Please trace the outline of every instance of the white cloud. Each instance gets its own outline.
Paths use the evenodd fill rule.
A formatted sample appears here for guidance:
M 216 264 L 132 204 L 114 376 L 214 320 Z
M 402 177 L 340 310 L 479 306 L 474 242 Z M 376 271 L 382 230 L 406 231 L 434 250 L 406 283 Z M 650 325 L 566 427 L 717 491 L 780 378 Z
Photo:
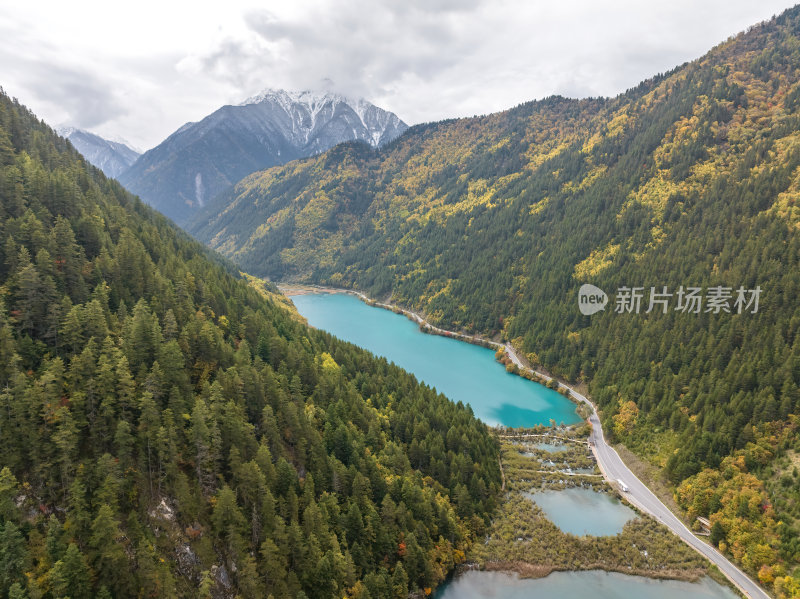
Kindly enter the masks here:
M 239 101 L 269 86 L 296 89 L 330 87 L 351 95 L 361 95 L 396 113 L 409 123 L 490 112 L 556 93 L 571 96 L 614 95 L 651 76 L 699 56 L 730 35 L 782 11 L 789 3 L 777 0 L 679 0 L 657 4 L 630 0 L 542 2 L 538 0 L 377 0 L 266 2 L 235 0 L 220 3 L 143 1 L 125 5 L 97 0 L 75 3 L 32 1 L 0 8 L 0 84 L 52 124 L 68 122 L 108 136 L 125 138 L 142 147 L 151 147 L 188 120 L 198 120 L 223 104 Z

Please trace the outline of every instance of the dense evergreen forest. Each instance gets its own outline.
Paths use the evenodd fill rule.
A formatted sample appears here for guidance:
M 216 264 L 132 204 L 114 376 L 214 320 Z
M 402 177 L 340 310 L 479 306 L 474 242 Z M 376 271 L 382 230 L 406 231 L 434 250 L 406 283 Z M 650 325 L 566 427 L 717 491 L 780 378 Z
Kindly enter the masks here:
M 800 447 L 797 430 L 800 388 L 800 8 L 796 7 L 721 44 L 699 59 L 653 78 L 615 98 L 575 100 L 553 97 L 492 115 L 417 126 L 380 151 L 352 144 L 246 178 L 201 214 L 189 230 L 254 274 L 350 287 L 421 310 L 441 326 L 505 337 L 540 365 L 572 381 L 586 381 L 612 435 L 661 468 L 680 492 L 678 498 L 690 514 L 708 516 L 715 527 L 714 541 L 778 594 L 800 595 Z M 718 310 L 676 311 L 680 286 L 762 289 L 758 311 Z M 613 297 L 606 310 L 590 317 L 579 313 L 577 293 L 582 282 L 597 285 Z M 614 291 L 639 285 L 645 292 L 641 313 L 615 313 Z M 646 312 L 650 287 L 672 293 L 670 307 Z
M 178 597 L 308 598 L 353 597 L 403 597 L 436 586 L 462 557 L 471 539 L 485 529 L 500 486 L 497 442 L 469 410 L 418 384 L 412 376 L 363 351 L 306 327 L 282 303 L 266 299 L 222 261 L 83 160 L 71 145 L 16 102 L 0 93 L 0 392 L 0 598 Z

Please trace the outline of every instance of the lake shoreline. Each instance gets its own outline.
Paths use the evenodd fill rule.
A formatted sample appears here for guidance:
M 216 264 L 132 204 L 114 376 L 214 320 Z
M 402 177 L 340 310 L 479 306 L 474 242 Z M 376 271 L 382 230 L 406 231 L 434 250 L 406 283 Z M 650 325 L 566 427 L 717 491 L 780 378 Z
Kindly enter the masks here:
M 615 567 L 602 564 L 589 564 L 584 567 L 567 569 L 555 564 L 530 563 L 523 561 L 494 561 L 486 563 L 482 568 L 473 568 L 480 571 L 493 572 L 503 572 L 516 574 L 520 579 L 533 579 L 544 578 L 555 572 L 575 572 L 596 571 L 611 572 L 657 580 L 675 580 L 693 583 L 710 574 L 703 569 L 689 570 L 674 569 L 670 570 L 663 570 L 633 569 L 622 566 Z
M 358 291 L 334 287 L 300 284 L 278 284 L 279 288 L 286 296 L 316 294 L 344 294 L 354 296 L 368 306 L 379 307 L 405 316 L 420 327 L 420 331 L 434 335 L 464 341 L 472 345 L 497 350 L 496 360 L 506 365 L 508 372 L 538 383 L 558 392 L 576 406 L 575 412 L 584 422 L 596 427 L 600 424 L 598 419 L 596 406 L 586 397 L 565 383 L 530 367 L 522 360 L 513 346 L 477 335 L 447 330 L 430 324 L 421 314 L 394 304 L 375 300 Z M 610 572 L 638 575 L 652 579 L 697 580 L 692 574 L 687 579 L 685 575 L 674 576 L 674 572 L 667 573 L 663 570 L 649 572 L 645 569 L 629 569 L 625 566 L 595 564 L 595 569 L 600 569 Z M 609 474 L 600 464 L 594 444 L 589 443 L 605 480 L 615 489 L 617 479 Z M 572 568 L 554 565 L 545 567 L 552 571 L 584 571 L 587 567 Z M 514 427 L 498 427 L 498 433 L 515 430 Z M 720 576 L 718 580 L 727 586 L 731 583 L 726 577 Z M 713 578 L 718 579 L 713 567 L 706 573 Z M 623 498 L 639 512 L 639 506 Z M 516 568 L 503 571 L 516 572 Z M 539 568 L 537 563 L 528 565 Z M 600 441 L 602 441 L 602 433 L 600 428 Z M 492 570 L 502 570 L 496 567 Z
M 466 562 L 455 569 L 456 576 L 472 570 L 515 574 L 522 579 L 544 578 L 555 572 L 578 572 L 600 570 L 650 579 L 694 582 L 712 574 L 710 565 L 654 519 L 625 501 L 624 494 L 595 473 L 577 473 L 569 477 L 564 476 L 564 467 L 572 471 L 591 465 L 596 468 L 597 462 L 587 446 L 587 428 L 582 425 L 556 432 L 546 426 L 542 426 L 507 434 L 501 429 L 495 429 L 501 444 L 500 461 L 505 470 L 506 488 L 484 542 L 472 546 L 466 555 Z M 586 523 L 590 532 L 564 529 L 563 518 L 554 518 L 545 505 L 537 503 L 531 493 L 574 492 L 596 492 L 596 501 L 604 502 L 603 495 L 621 500 L 634 512 L 624 517 L 611 529 Z M 601 519 L 609 514 L 602 505 L 590 512 Z M 543 444 L 565 447 L 557 452 L 548 451 Z M 638 548 L 634 555 L 629 552 L 630 546 Z M 583 501 L 571 504 L 579 508 Z
M 565 382 L 547 373 L 539 371 L 527 364 L 527 360 L 522 358 L 510 343 L 501 343 L 477 334 L 471 334 L 444 329 L 430 324 L 423 315 L 389 302 L 380 302 L 358 291 L 349 289 L 307 284 L 288 284 L 278 283 L 278 288 L 286 296 L 324 293 L 353 295 L 368 305 L 385 309 L 397 314 L 402 314 L 419 325 L 421 332 L 455 339 L 504 353 L 503 358 L 497 357 L 498 361 L 506 366 L 507 371 L 547 387 L 557 392 L 576 405 L 576 411 L 583 422 L 587 421 L 588 416 L 577 410 L 588 402 L 596 413 L 597 407 L 589 399 L 585 402 L 576 397 L 577 391 Z
M 506 568 L 507 563 L 502 570 L 484 570 L 467 569 L 448 580 L 447 586 L 437 590 L 433 595 L 434 599 L 483 599 L 487 597 L 507 597 L 511 599 L 548 599 L 552 597 L 563 597 L 567 599 L 582 599 L 587 596 L 599 599 L 673 599 L 680 596 L 689 599 L 737 599 L 730 589 L 718 586 L 711 578 L 702 576 L 694 582 L 680 579 L 660 579 L 637 576 L 630 571 L 586 570 L 572 571 L 554 570 L 545 576 L 527 577 Z

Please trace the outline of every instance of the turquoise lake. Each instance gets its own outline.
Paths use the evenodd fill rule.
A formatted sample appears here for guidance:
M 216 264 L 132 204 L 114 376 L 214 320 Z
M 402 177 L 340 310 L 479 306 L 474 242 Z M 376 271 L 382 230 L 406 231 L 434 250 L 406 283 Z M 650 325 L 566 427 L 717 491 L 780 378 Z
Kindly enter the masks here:
M 621 532 L 626 522 L 635 518 L 637 514 L 613 496 L 588 489 L 574 487 L 559 491 L 549 490 L 526 493 L 525 496 L 536 503 L 544 512 L 548 519 L 558 526 L 563 531 L 578 536 L 586 535 L 597 536 L 612 536 Z
M 292 301 L 311 325 L 387 358 L 454 400 L 469 404 L 478 418 L 489 424 L 515 427 L 549 423 L 550 419 L 567 424 L 579 422 L 573 403 L 550 389 L 507 372 L 494 358 L 494 351 L 449 338 L 421 333 L 417 325 L 405 317 L 384 309 L 368 306 L 350 294 L 309 294 L 292 296 Z M 491 598 L 516 599 L 673 599 L 737 599 L 737 594 L 707 578 L 697 583 L 651 579 L 599 571 L 555 572 L 544 578 L 523 580 L 507 573 L 474 571 L 463 574 L 442 585 L 435 594 L 436 599 L 468 599 Z M 567 527 L 574 525 L 576 534 L 586 534 L 588 525 L 580 513 L 587 500 L 592 504 L 585 512 L 600 528 L 591 527 L 592 534 L 615 534 L 633 512 L 607 497 L 585 497 L 568 491 L 543 499 L 544 494 L 531 494 L 538 501 L 552 499 L 550 517 Z M 557 445 L 541 448 L 554 453 L 562 449 Z
M 473 599 L 492 598 L 515 599 L 656 599 L 734 599 L 738 597 L 734 592 L 706 577 L 697 583 L 669 580 L 659 580 L 600 571 L 564 572 L 555 572 L 542 579 L 519 579 L 514 575 L 497 572 L 470 571 L 442 586 L 435 595 L 436 599 Z
M 511 427 L 528 427 L 540 424 L 548 424 L 552 417 L 557 423 L 572 424 L 580 421 L 575 411 L 575 405 L 558 393 L 544 386 L 506 372 L 504 366 L 495 361 L 493 350 L 473 345 L 450 338 L 422 333 L 417 324 L 403 316 L 384 309 L 370 306 L 350 294 L 332 293 L 293 295 L 292 300 L 300 313 L 308 320 L 309 324 L 384 357 L 416 375 L 418 379 L 454 400 L 469 404 L 478 418 L 490 425 L 503 425 Z

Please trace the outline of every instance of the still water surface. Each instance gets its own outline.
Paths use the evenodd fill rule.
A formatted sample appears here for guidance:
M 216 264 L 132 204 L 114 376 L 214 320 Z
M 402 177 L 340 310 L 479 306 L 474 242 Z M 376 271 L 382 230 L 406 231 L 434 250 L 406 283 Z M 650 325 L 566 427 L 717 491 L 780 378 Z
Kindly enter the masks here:
M 542 579 L 520 579 L 507 573 L 473 571 L 465 573 L 442 587 L 435 595 L 436 599 L 477 599 L 481 598 L 524 599 L 696 599 L 736 599 L 738 595 L 707 577 L 696 583 L 669 580 L 658 580 L 601 571 L 567 572 L 555 572 Z
M 450 338 L 422 333 L 417 325 L 404 316 L 384 309 L 369 306 L 350 294 L 324 294 L 293 295 L 292 300 L 299 311 L 311 325 L 387 358 L 454 400 L 469 404 L 477 417 L 490 425 L 503 425 L 513 427 L 528 427 L 540 424 L 548 424 L 551 418 L 558 423 L 572 424 L 579 422 L 574 404 L 553 390 L 506 372 L 504 366 L 495 361 L 493 350 L 473 345 Z
M 404 317 L 383 309 L 369 306 L 349 294 L 323 294 L 294 295 L 291 300 L 311 325 L 387 358 L 454 400 L 469 404 L 478 418 L 490 425 L 525 427 L 549 423 L 550 419 L 567 424 L 580 422 L 573 403 L 554 391 L 506 372 L 503 366 L 494 360 L 494 351 L 449 338 L 422 333 L 416 324 Z M 693 584 L 675 581 L 660 581 L 597 571 L 584 572 L 557 572 L 543 579 L 521 580 L 512 575 L 494 572 L 468 572 L 440 587 L 436 594 L 437 599 L 475 599 L 489 597 L 508 599 L 541 599 L 557 597 L 561 599 L 658 599 L 736 599 L 735 593 L 708 579 Z
M 554 490 L 537 491 L 532 493 L 525 493 L 526 497 L 535 502 L 544 512 L 547 518 L 563 531 L 578 536 L 586 535 L 599 536 L 612 536 L 621 532 L 626 522 L 635 518 L 637 514 L 608 493 L 603 493 L 584 488 L 572 487 L 560 491 Z
M 563 444 L 554 444 L 542 442 L 543 443 L 539 443 L 533 444 L 534 448 L 550 453 L 558 453 L 566 451 L 569 448 Z

